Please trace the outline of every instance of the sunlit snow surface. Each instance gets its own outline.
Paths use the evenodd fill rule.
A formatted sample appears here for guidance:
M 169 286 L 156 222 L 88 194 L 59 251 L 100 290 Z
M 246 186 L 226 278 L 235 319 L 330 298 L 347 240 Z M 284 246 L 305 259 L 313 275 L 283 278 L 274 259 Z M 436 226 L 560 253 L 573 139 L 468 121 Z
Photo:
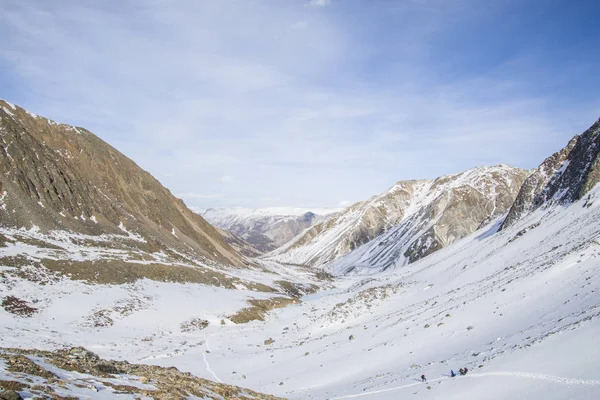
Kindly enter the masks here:
M 136 284 L 117 286 L 90 285 L 61 279 L 43 286 L 17 279 L 0 282 L 2 296 L 11 294 L 27 300 L 41 311 L 31 318 L 17 317 L 0 309 L 0 347 L 54 348 L 66 345 L 81 345 L 107 358 L 176 367 L 206 378 L 295 399 L 323 399 L 346 398 L 385 399 L 594 399 L 600 398 L 600 188 L 595 188 L 590 200 L 538 210 L 504 231 L 496 232 L 497 222 L 448 247 L 409 266 L 399 266 L 372 277 L 352 277 L 338 280 L 334 289 L 305 297 L 303 304 L 272 312 L 267 321 L 238 325 L 220 320 L 246 306 L 245 299 L 271 296 L 244 290 L 229 290 L 199 285 L 140 281 Z M 205 330 L 183 333 L 180 324 L 193 318 L 207 319 L 211 324 Z M 93 327 L 89 317 L 99 310 L 106 310 L 115 323 L 105 327 Z M 449 371 L 465 366 L 471 370 L 466 377 L 448 378 Z M 128 312 L 118 312 L 120 304 L 129 304 Z M 419 375 L 426 374 L 429 383 L 420 383 Z M 263 344 L 269 337 L 275 341 L 269 345 Z M 281 267 L 291 276 L 291 267 Z M 296 279 L 305 279 L 299 271 Z

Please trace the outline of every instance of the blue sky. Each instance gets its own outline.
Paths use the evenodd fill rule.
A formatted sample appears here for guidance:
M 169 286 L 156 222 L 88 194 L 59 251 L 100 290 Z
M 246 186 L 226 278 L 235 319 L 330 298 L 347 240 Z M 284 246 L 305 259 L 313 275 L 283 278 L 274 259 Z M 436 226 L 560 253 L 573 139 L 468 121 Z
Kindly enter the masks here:
M 0 97 L 61 122 L 85 126 L 150 172 L 174 193 L 195 207 L 234 206 L 256 207 L 275 206 L 333 207 L 368 198 L 403 179 L 430 178 L 482 165 L 506 164 L 531 169 L 600 117 L 599 95 L 600 29 L 597 21 L 600 5 L 595 1 L 519 0 L 478 1 L 462 0 L 196 0 L 52 1 L 0 0 Z

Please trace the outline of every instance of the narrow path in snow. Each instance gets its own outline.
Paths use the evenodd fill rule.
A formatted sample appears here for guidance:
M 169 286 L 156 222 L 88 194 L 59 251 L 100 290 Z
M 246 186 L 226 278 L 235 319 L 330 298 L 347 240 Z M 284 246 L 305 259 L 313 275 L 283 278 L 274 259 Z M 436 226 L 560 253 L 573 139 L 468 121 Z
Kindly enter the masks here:
M 589 380 L 566 378 L 543 374 L 520 372 L 489 372 L 483 373 L 469 374 L 465 376 L 457 377 L 454 379 L 473 378 L 500 376 L 541 380 L 556 384 L 571 385 L 600 386 L 600 380 Z M 350 395 L 342 396 L 329 399 L 331 400 L 335 400 L 360 397 L 369 395 L 382 393 L 399 390 L 404 388 L 427 384 L 420 382 L 417 382 L 396 387 Z M 431 382 L 438 382 L 442 380 L 449 379 L 449 377 L 442 377 L 440 378 L 432 379 Z
M 554 376 L 550 375 L 533 373 L 521 372 L 489 372 L 487 373 L 480 373 L 464 376 L 468 378 L 471 377 L 478 378 L 476 377 L 498 376 L 502 376 L 542 380 L 557 384 L 570 385 L 600 386 L 600 380 L 590 380 L 567 378 Z
M 360 397 L 375 394 L 383 393 L 397 390 L 409 387 L 427 384 L 422 382 L 416 382 L 414 383 L 396 387 L 390 388 L 374 391 L 365 392 L 357 394 L 351 395 L 342 396 L 329 399 L 330 400 L 334 400 L 352 398 Z M 431 380 L 437 382 L 437 381 L 449 378 L 443 376 L 442 378 Z
M 202 354 L 205 362 L 207 371 L 220 383 L 224 383 L 211 369 L 207 358 L 207 354 L 208 353 L 204 352 Z M 205 340 L 206 350 L 211 353 L 211 350 L 208 339 L 205 335 Z

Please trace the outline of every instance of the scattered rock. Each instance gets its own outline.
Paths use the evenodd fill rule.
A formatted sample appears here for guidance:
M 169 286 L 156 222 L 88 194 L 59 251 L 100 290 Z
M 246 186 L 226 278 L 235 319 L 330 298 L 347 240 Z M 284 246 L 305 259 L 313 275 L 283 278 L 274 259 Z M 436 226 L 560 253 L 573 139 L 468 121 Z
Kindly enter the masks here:
M 198 318 L 193 318 L 193 319 L 183 322 L 180 326 L 181 332 L 190 332 L 202 330 L 209 326 L 209 321 Z
M 67 351 L 67 357 L 74 359 L 79 359 L 84 360 L 88 362 L 96 362 L 100 360 L 100 357 L 94 353 L 82 347 L 74 347 Z
M 14 296 L 6 296 L 2 301 L 1 305 L 6 311 L 19 316 L 29 317 L 34 314 L 39 310 L 30 306 L 29 306 L 27 302 Z
M 10 390 L 19 391 L 23 390 L 26 386 L 25 384 L 16 381 L 0 380 L 0 389 L 2 389 L 6 391 Z
M 17 355 L 8 357 L 8 366 L 7 370 L 13 372 L 18 372 L 36 376 L 48 379 L 51 378 L 57 379 L 58 377 L 56 375 L 40 366 L 35 363 L 28 358 L 22 355 Z
M 4 391 L 0 393 L 0 399 L 5 400 L 20 400 L 24 399 L 20 396 L 20 394 L 13 390 L 7 390 L 9 391 Z
M 112 362 L 100 362 L 94 366 L 95 369 L 100 372 L 104 374 L 119 374 L 120 372 Z
M 0 381 L 0 388 L 5 389 L 0 396 L 0 400 L 14 400 L 3 396 L 8 392 L 25 390 L 32 393 L 35 398 L 62 399 L 77 400 L 71 397 L 58 397 L 54 391 L 72 385 L 93 391 L 101 386 L 90 385 L 89 381 L 72 377 L 61 379 L 32 361 L 28 357 L 38 357 L 47 363 L 66 371 L 74 371 L 95 376 L 94 382 L 109 387 L 117 393 L 130 395 L 134 398 L 181 399 L 192 397 L 199 398 L 221 398 L 225 399 L 250 398 L 266 400 L 282 400 L 277 397 L 259 393 L 250 390 L 211 381 L 182 372 L 174 367 L 167 368 L 151 365 L 133 364 L 123 361 L 102 360 L 94 353 L 80 347 L 51 352 L 36 350 L 8 349 L 0 348 L 0 360 L 5 360 L 8 372 L 18 372 L 25 379 L 37 380 L 34 387 L 14 381 Z M 103 379 L 114 373 L 126 374 L 142 383 L 152 382 L 153 388 L 144 388 L 137 385 L 117 384 Z

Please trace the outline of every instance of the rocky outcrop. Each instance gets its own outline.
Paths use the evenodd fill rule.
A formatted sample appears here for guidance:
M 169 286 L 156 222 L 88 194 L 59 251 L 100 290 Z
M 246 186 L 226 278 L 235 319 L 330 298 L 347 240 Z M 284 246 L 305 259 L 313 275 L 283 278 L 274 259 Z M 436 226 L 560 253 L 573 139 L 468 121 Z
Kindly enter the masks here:
M 94 398 L 95 393 L 101 393 L 103 397 L 125 395 L 158 399 L 184 399 L 192 397 L 207 399 L 253 399 L 276 400 L 281 398 L 230 385 L 219 383 L 196 377 L 189 373 L 180 372 L 176 367 L 166 368 L 162 367 L 129 363 L 125 361 L 104 360 L 92 352 L 80 347 L 51 352 L 36 350 L 4 349 L 0 348 L 1 374 L 11 377 L 11 381 L 0 381 L 0 389 L 5 385 L 7 390 L 0 393 L 2 399 L 16 399 L 15 395 L 16 391 L 24 391 L 40 398 L 66 398 L 56 396 L 57 391 L 73 395 L 67 398 Z M 76 374 L 68 373 L 75 370 Z M 7 366 L 3 372 L 3 365 Z
M 600 180 L 600 119 L 582 134 L 575 136 L 563 149 L 549 157 L 533 172 L 523 185 L 512 207 L 503 224 L 502 228 L 509 226 L 526 214 L 546 204 L 572 202 L 583 198 Z
M 65 231 L 94 236 L 123 234 L 131 231 L 142 239 L 130 245 L 142 247 L 148 253 L 173 252 L 214 264 L 237 266 L 244 264 L 243 259 L 214 228 L 200 216 L 188 209 L 182 200 L 176 198 L 154 178 L 128 158 L 93 134 L 85 129 L 62 124 L 37 116 L 7 102 L 0 101 L 0 225 L 4 227 L 34 229 L 42 232 Z
M 501 165 L 494 167 L 480 167 L 458 174 L 441 177 L 434 180 L 406 181 L 400 182 L 386 192 L 367 201 L 355 204 L 324 223 L 316 225 L 292 243 L 272 253 L 273 258 L 282 262 L 315 266 L 324 266 L 330 272 L 343 273 L 366 268 L 372 271 L 382 270 L 395 263 L 411 263 L 473 232 L 491 219 L 501 216 L 510 208 L 528 172 L 524 170 Z

